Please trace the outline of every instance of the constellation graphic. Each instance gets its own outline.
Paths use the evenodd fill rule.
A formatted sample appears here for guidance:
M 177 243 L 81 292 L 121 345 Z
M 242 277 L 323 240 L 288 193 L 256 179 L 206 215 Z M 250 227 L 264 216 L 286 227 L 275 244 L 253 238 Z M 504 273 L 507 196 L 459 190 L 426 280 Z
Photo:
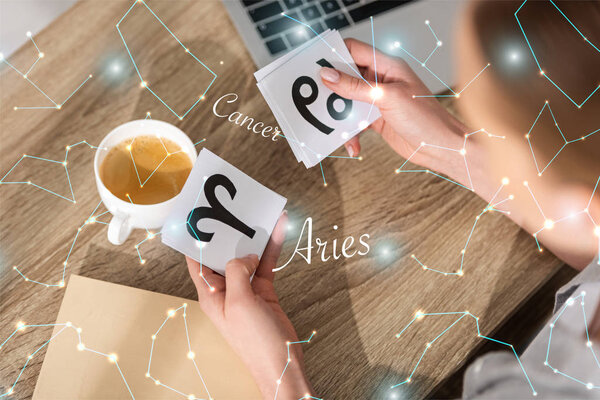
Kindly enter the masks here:
M 405 161 L 399 168 L 395 170 L 395 174 L 411 172 L 409 173 L 420 172 L 431 174 L 469 190 L 474 192 L 474 187 L 471 176 L 466 157 L 467 152 L 466 147 L 467 139 L 473 135 L 481 132 L 486 134 L 490 137 L 502 139 L 505 139 L 505 136 L 499 136 L 489 133 L 484 129 L 480 129 L 470 133 L 466 133 L 464 136 L 464 140 L 462 148 L 458 149 L 454 149 L 442 146 L 435 145 L 422 142 L 420 144 L 417 148 Z M 429 147 L 458 153 L 463 157 L 470 186 L 469 188 L 451 179 L 438 174 L 428 169 L 406 170 L 401 169 L 412 159 L 412 157 L 424 147 Z
M 277 379 L 276 384 L 277 385 L 274 397 L 274 400 L 276 400 L 278 396 L 280 386 L 282 382 L 283 377 L 289 365 L 292 360 L 290 354 L 290 345 L 308 343 L 312 340 L 317 331 L 313 331 L 308 339 L 300 341 L 289 342 L 291 341 L 286 342 L 287 350 L 287 358 L 286 363 L 282 372 L 279 378 Z M 318 398 L 317 398 L 307 394 L 299 399 L 312 399 L 323 400 Z
M 526 188 L 527 188 L 543 218 L 544 218 L 544 224 L 540 229 L 533 233 L 534 238 L 539 251 L 543 251 L 538 239 L 538 235 L 545 230 L 549 230 L 553 228 L 555 224 L 570 219 L 574 218 L 582 214 L 586 215 L 592 223 L 594 227 L 593 233 L 599 238 L 598 246 L 600 251 L 600 227 L 590 213 L 589 210 L 591 203 L 600 182 L 600 177 L 599 175 L 586 207 L 582 210 L 568 214 L 568 215 L 555 220 L 547 218 L 542 209 L 539 203 L 535 197 L 530 185 L 527 181 L 522 182 Z M 600 257 L 597 262 L 600 266 Z
M 161 229 L 179 229 L 184 226 L 189 227 L 189 231 L 194 233 L 197 241 L 196 244 L 199 249 L 200 267 L 200 271 L 199 275 L 208 287 L 210 291 L 214 291 L 215 289 L 206 279 L 203 273 L 204 266 L 202 262 L 202 249 L 206 243 L 202 242 L 191 225 L 191 219 L 192 215 L 191 212 L 188 218 L 185 222 L 172 225 L 168 227 L 165 226 Z M 147 234 L 146 237 L 135 246 L 141 264 L 145 264 L 146 260 L 141 255 L 139 249 L 140 245 L 149 240 L 151 240 L 162 233 L 162 231 L 154 233 L 145 228 Z M 194 208 L 195 208 L 201 195 L 204 191 L 204 185 L 208 177 L 204 175 L 202 185 L 199 191 L 196 199 L 194 203 Z M 134 204 L 130 196 L 128 194 L 127 196 L 130 202 Z
M 166 154 L 162 161 L 158 164 L 146 178 L 142 183 L 142 181 L 134 159 L 133 152 L 133 146 L 135 141 L 137 137 L 133 138 L 130 143 L 127 147 L 128 152 L 129 151 L 133 166 L 141 188 L 148 182 L 148 181 L 156 172 L 169 157 L 181 153 L 187 152 L 183 149 L 178 150 L 174 152 L 170 152 L 167 148 L 163 141 L 163 138 L 158 134 L 157 137 L 161 143 L 164 149 Z M 207 139 L 202 139 L 202 140 L 194 144 L 194 146 L 201 143 Z M 144 119 L 151 119 L 150 114 L 151 113 L 147 113 L 147 117 Z
M 443 42 L 439 39 L 431 26 L 430 21 L 426 19 L 425 23 L 432 34 L 435 42 L 436 43 L 434 49 L 429 54 L 426 59 L 422 61 L 417 58 L 410 52 L 402 46 L 401 42 L 395 41 L 392 46 L 392 49 L 400 49 L 427 71 L 451 92 L 453 94 L 445 95 L 413 95 L 413 98 L 428 97 L 435 97 L 440 98 L 449 97 L 458 98 L 490 65 L 489 63 L 474 76 L 463 88 L 463 89 L 457 92 L 454 90 L 436 74 L 427 66 L 427 63 L 430 59 L 443 44 Z
M 68 170 L 68 156 L 71 149 L 76 146 L 83 144 L 87 145 L 90 149 L 100 149 L 98 147 L 91 145 L 85 140 L 76 143 L 66 147 L 64 160 L 55 160 L 24 154 L 0 180 L 0 185 L 13 184 L 25 184 L 30 185 L 71 202 L 74 204 L 76 203 L 75 197 L 71 183 Z M 56 164 L 60 164 L 64 167 L 71 194 L 71 199 L 65 196 L 52 191 L 32 182 L 31 180 L 27 181 L 14 181 L 6 182 L 5 179 L 25 158 L 35 159 Z
M 550 350 L 553 330 L 557 322 L 568 307 L 571 307 L 579 298 L 583 317 L 583 321 L 585 326 L 586 338 L 586 347 L 588 347 L 595 361 L 596 365 L 600 368 L 600 363 L 592 346 L 593 346 L 592 342 L 590 339 L 584 304 L 585 304 L 584 299 L 586 292 L 581 290 L 581 293 L 575 297 L 570 297 L 563 306 L 559 313 L 549 325 L 550 330 L 549 335 L 546 357 L 544 363 L 544 365 L 550 368 L 554 372 L 583 385 L 589 390 L 600 388 L 600 386 L 591 382 L 586 383 L 552 366 L 549 361 Z
M 21 376 L 31 360 L 35 357 L 35 355 L 68 328 L 74 329 L 77 334 L 78 340 L 76 347 L 78 351 L 87 351 L 107 358 L 108 362 L 115 364 L 116 367 L 132 399 L 136 400 L 119 365 L 117 355 L 113 353 L 107 354 L 87 347 L 82 341 L 82 337 L 81 335 L 82 329 L 73 325 L 69 320 L 65 323 L 43 324 L 30 325 L 23 322 L 18 322 L 15 330 L 0 346 L 0 351 L 4 346 L 16 333 L 23 331 L 27 328 L 48 327 L 62 327 L 57 333 L 52 336 L 32 353 L 27 358 L 17 377 L 9 390 L 4 393 L 0 394 L 0 398 L 14 394 L 16 384 L 20 381 Z
M 182 315 L 184 323 L 188 349 L 187 358 L 191 360 L 198 375 L 210 400 L 213 400 L 195 360 L 195 354 L 191 348 L 187 319 L 187 303 L 185 303 L 177 309 L 168 310 L 167 316 L 156 332 L 151 337 L 152 342 L 150 352 L 147 371 L 145 375 L 146 377 L 151 379 L 156 385 L 164 387 L 191 400 L 197 400 L 201 399 L 192 394 L 186 394 L 174 388 L 163 383 L 151 375 L 151 364 L 155 342 L 160 332 L 169 319 L 174 317 L 179 310 L 183 309 Z
M 493 203 L 493 202 L 501 191 L 509 182 L 508 178 L 503 178 L 501 185 L 481 213 L 476 217 L 464 247 L 461 251 L 460 268 L 455 272 L 449 272 L 443 271 L 438 268 L 432 268 L 426 265 L 413 254 L 410 256 L 425 270 L 431 271 L 445 275 L 446 276 L 450 275 L 455 276 L 463 276 L 464 274 L 463 270 L 465 253 L 474 232 L 476 226 L 481 217 L 488 212 L 494 211 L 504 213 L 510 216 L 510 211 L 506 211 L 498 209 L 496 207 L 515 198 L 512 194 L 500 201 Z
M 144 239 L 136 244 L 135 247 L 139 260 L 141 264 L 145 264 L 146 260 L 143 258 L 139 249 L 140 246 L 147 241 L 153 239 L 157 236 L 163 232 L 157 232 L 155 233 L 144 227 L 146 231 L 147 235 Z M 193 145 L 196 146 L 206 141 L 206 137 Z M 131 204 L 134 204 L 129 194 L 126 195 Z M 161 166 L 164 160 L 154 170 L 151 175 Z M 150 112 L 147 113 L 147 118 L 151 118 L 150 116 Z M 144 186 L 143 185 L 140 179 L 140 186 Z M 143 182 L 145 183 L 149 178 L 149 177 Z M 177 153 L 170 153 L 171 155 Z M 134 166 L 135 168 L 135 162 L 133 162 Z M 132 156 L 132 162 L 133 160 L 133 154 Z M 168 152 L 165 147 L 166 152 Z M 165 159 L 169 156 L 167 155 Z M 139 173 L 138 178 L 139 180 Z M 137 173 L 137 167 L 136 170 Z
M 100 201 L 89 216 L 85 221 L 78 229 L 72 242 L 65 260 L 63 263 L 63 267 L 61 279 L 58 283 L 52 283 L 42 282 L 35 280 L 31 279 L 22 272 L 18 266 L 13 266 L 13 270 L 15 270 L 26 282 L 30 282 L 48 287 L 59 287 L 61 288 L 65 286 L 65 278 L 66 270 L 69 258 L 73 250 L 80 233 L 85 226 L 97 223 L 99 224 L 108 225 L 108 223 L 104 222 L 98 220 L 98 218 L 108 213 L 110 211 L 106 211 L 96 215 L 94 215 L 102 202 Z
M 421 311 L 417 311 L 412 319 L 399 333 L 395 335 L 397 339 L 416 321 L 422 320 L 425 316 L 430 316 L 453 315 L 459 317 L 431 341 L 426 343 L 425 348 L 419 359 L 408 377 L 403 381 L 397 384 L 391 386 L 391 390 L 399 386 L 410 383 L 414 374 L 426 353 L 433 344 L 443 335 L 447 332 L 455 325 L 464 318 L 468 316 L 472 318 L 475 322 L 477 330 L 477 336 L 484 339 L 501 344 L 510 348 L 517 360 L 530 388 L 534 396 L 537 396 L 537 394 L 513 345 L 481 334 L 479 324 L 479 318 L 470 313 L 469 311 L 455 312 L 425 313 Z
M 92 74 L 89 74 L 87 78 L 62 102 L 57 102 L 51 98 L 48 94 L 29 78 L 29 74 L 37 64 L 45 55 L 39 48 L 34 40 L 31 32 L 27 32 L 27 36 L 33 44 L 37 52 L 37 58 L 25 73 L 23 73 L 12 64 L 0 53 L 0 60 L 6 64 L 25 79 L 30 84 L 39 92 L 53 104 L 53 106 L 27 106 L 23 107 L 17 106 L 13 107 L 14 110 L 33 109 L 56 109 L 60 110 L 65 103 L 90 79 L 92 78 Z
M 204 100 L 206 94 L 218 76 L 205 64 L 192 53 L 163 22 L 146 3 L 144 0 L 135 0 L 131 6 L 115 26 L 121 38 L 138 76 L 140 80 L 140 86 L 148 90 L 153 95 L 170 111 L 181 120 L 201 101 Z M 204 67 L 213 77 L 210 83 L 205 90 L 186 112 L 180 115 L 175 111 L 157 94 L 150 88 L 150 84 L 143 78 L 123 35 L 119 27 L 121 23 L 128 15 L 138 3 L 143 4 L 146 8 L 154 17 L 169 33 L 177 42 L 184 49 L 185 53 L 190 54 L 192 58 Z
M 600 129 L 597 129 L 591 132 L 576 139 L 571 140 L 567 140 L 560 128 L 548 101 L 545 101 L 543 106 L 539 113 L 525 137 L 529 145 L 533 158 L 538 174 L 540 177 L 544 172 L 557 157 L 564 148 L 568 145 L 572 143 L 582 141 L 600 131 Z M 563 145 L 556 153 L 548 163 L 540 170 L 539 165 L 534 153 L 530 138 L 531 138 L 531 133 L 538 121 L 540 117 L 547 107 L 556 127 L 561 136 L 564 141 Z
M 528 0 L 525 0 L 516 11 L 514 15 L 521 31 L 529 48 L 540 73 L 540 75 L 544 77 L 566 97 L 575 105 L 580 108 L 591 98 L 594 93 L 600 89 L 600 84 L 580 103 L 578 103 L 573 99 L 556 83 L 550 78 L 543 69 L 538 59 L 519 19 L 518 14 Z M 554 2 L 553 0 L 547 0 L 552 4 L 583 39 L 588 44 L 600 54 L 600 49 L 590 42 L 587 38 L 573 23 Z

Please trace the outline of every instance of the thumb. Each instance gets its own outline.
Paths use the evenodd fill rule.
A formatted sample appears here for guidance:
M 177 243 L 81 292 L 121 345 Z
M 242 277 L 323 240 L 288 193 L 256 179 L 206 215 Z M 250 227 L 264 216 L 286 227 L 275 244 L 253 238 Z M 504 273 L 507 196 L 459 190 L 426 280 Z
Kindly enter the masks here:
M 226 264 L 226 272 L 225 276 L 226 286 L 226 306 L 237 300 L 246 298 L 252 294 L 252 290 L 250 282 L 250 278 L 257 268 L 259 263 L 258 255 L 250 255 L 245 257 L 234 259 L 230 261 Z
M 373 101 L 373 88 L 375 87 L 375 83 L 365 81 L 363 78 L 354 77 L 332 68 L 322 67 L 320 73 L 321 79 L 326 86 L 340 96 L 345 98 L 369 103 Z

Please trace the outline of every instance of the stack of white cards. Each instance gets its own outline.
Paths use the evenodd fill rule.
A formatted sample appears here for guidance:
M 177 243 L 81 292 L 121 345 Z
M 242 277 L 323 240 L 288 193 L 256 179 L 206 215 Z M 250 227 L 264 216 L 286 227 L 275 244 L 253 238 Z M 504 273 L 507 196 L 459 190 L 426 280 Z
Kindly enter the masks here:
M 320 77 L 320 68 L 331 67 L 360 79 L 359 72 L 339 32 L 335 30 L 328 30 L 313 38 L 255 73 L 258 87 L 269 105 L 298 161 L 304 163 L 307 168 L 313 167 L 358 133 L 380 117 L 379 110 L 371 103 L 366 103 L 344 99 L 334 93 L 323 84 Z

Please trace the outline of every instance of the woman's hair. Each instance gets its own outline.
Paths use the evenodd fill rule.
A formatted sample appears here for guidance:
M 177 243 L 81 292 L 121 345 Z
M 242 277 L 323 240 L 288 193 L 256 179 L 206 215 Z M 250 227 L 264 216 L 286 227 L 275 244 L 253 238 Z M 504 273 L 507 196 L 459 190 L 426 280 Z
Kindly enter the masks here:
M 589 97 L 600 85 L 600 1 L 491 1 L 475 1 L 471 6 L 470 21 L 464 21 L 473 28 L 469 33 L 475 36 L 474 46 L 464 46 L 462 53 L 464 57 L 476 56 L 479 61 L 486 60 L 491 63 L 491 68 L 478 78 L 489 82 L 485 90 L 495 89 L 483 96 L 479 93 L 478 100 L 487 104 L 469 104 L 469 107 L 484 109 L 496 108 L 497 118 L 504 118 L 503 123 L 508 133 L 525 135 L 540 115 L 532 131 L 531 142 L 542 168 L 557 153 L 565 142 L 580 138 L 600 128 L 600 89 Z M 576 178 L 588 182 L 600 173 L 600 131 L 583 141 L 573 143 L 560 155 L 561 170 L 571 169 Z M 540 114 L 547 100 L 549 106 Z

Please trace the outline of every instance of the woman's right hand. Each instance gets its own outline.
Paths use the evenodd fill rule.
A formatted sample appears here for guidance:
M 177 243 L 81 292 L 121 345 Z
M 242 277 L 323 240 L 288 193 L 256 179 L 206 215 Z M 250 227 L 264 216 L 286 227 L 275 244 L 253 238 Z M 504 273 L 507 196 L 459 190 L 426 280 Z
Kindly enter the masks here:
M 362 79 L 331 68 L 322 68 L 321 75 L 323 83 L 337 94 L 345 98 L 369 103 L 373 102 L 380 110 L 382 117 L 374 122 L 371 126 L 398 154 L 407 159 L 424 143 L 459 150 L 463 147 L 465 134 L 470 131 L 454 117 L 433 97 L 414 97 L 432 94 L 404 60 L 386 55 L 376 50 L 376 68 L 374 61 L 374 54 L 372 46 L 354 39 L 346 39 L 345 42 L 355 62 L 370 85 Z M 462 157 L 452 157 L 458 160 L 448 159 L 446 155 L 428 147 L 420 149 L 411 159 L 412 162 L 454 177 L 460 171 L 452 171 L 453 168 L 464 168 Z M 345 144 L 350 156 L 357 156 L 361 150 L 358 135 Z M 375 81 L 375 69 L 377 70 L 377 85 Z M 376 85 L 379 92 L 373 90 Z

